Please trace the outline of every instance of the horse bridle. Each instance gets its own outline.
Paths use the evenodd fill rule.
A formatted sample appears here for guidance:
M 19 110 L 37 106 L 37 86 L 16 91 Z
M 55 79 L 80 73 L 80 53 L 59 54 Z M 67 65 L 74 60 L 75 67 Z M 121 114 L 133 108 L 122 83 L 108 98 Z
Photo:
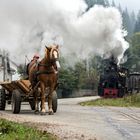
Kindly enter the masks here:
M 39 61 L 38 66 L 38 70 L 36 74 L 38 75 L 43 74 L 49 74 L 56 73 L 56 71 L 54 67 L 55 62 L 59 59 L 57 58 L 55 58 L 48 63 L 50 64 L 41 64 Z M 54 70 L 52 71 L 45 70 L 43 71 L 39 71 L 39 67 L 41 66 L 46 67 L 53 67 Z M 45 46 L 48 51 L 49 51 L 51 55 L 50 58 L 52 58 L 53 51 L 56 51 L 57 53 L 57 49 L 55 48 L 53 48 L 51 49 L 46 46 Z

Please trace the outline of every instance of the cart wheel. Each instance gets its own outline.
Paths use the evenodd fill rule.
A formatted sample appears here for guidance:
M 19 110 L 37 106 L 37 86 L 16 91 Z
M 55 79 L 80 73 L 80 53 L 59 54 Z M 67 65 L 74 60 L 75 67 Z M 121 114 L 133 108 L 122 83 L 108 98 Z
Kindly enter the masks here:
M 19 91 L 18 90 L 14 90 L 12 94 L 12 112 L 16 114 L 18 114 L 20 112 L 21 104 L 21 96 Z
M 35 110 L 35 103 L 34 98 L 33 100 L 29 100 L 29 104 L 30 104 L 32 110 Z
M 0 89 L 0 110 L 5 110 L 6 100 L 5 90 L 4 89 Z
M 57 95 L 56 91 L 53 91 L 52 102 L 52 108 L 54 112 L 54 114 L 57 110 Z

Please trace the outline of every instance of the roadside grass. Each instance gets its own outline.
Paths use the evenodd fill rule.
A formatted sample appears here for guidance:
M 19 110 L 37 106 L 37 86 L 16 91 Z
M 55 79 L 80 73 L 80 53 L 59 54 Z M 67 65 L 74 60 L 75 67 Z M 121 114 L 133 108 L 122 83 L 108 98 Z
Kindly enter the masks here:
M 28 127 L 30 126 L 25 126 L 24 124 L 20 124 L 5 120 L 6 119 L 0 119 L 0 140 L 56 140 L 58 139 L 54 136 L 46 132 L 44 132 L 37 130 L 34 128 Z
M 85 106 L 111 106 L 126 107 L 140 107 L 140 92 L 139 94 L 135 94 L 123 97 L 124 98 L 100 98 L 102 99 L 93 100 L 85 102 L 81 102 L 80 105 Z

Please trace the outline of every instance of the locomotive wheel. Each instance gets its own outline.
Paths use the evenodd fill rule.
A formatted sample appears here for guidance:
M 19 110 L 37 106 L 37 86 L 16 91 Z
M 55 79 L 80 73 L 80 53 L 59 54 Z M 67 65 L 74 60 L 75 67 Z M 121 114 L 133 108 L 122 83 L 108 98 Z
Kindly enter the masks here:
M 32 110 L 35 110 L 35 103 L 34 99 L 32 100 L 30 100 L 29 103 L 30 105 Z
M 57 95 L 56 91 L 53 91 L 52 100 L 52 108 L 54 112 L 54 114 L 57 110 Z
M 18 114 L 20 112 L 21 104 L 21 96 L 19 91 L 18 90 L 14 90 L 12 94 L 12 111 L 14 114 Z
M 6 100 L 5 90 L 4 89 L 0 89 L 0 110 L 5 110 Z

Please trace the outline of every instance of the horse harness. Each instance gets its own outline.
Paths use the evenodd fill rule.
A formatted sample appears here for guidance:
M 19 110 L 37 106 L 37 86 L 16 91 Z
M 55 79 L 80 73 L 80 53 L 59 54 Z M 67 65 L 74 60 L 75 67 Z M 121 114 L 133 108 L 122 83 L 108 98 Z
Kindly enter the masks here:
M 37 69 L 36 76 L 40 75 L 41 74 L 49 74 L 56 73 L 57 70 L 54 68 L 54 62 L 53 61 L 48 64 L 41 64 L 40 61 L 37 65 Z M 46 70 L 41 70 L 40 72 L 39 67 L 42 67 L 40 66 L 44 67 L 48 67 L 48 69 Z

